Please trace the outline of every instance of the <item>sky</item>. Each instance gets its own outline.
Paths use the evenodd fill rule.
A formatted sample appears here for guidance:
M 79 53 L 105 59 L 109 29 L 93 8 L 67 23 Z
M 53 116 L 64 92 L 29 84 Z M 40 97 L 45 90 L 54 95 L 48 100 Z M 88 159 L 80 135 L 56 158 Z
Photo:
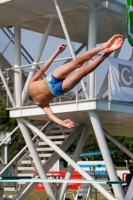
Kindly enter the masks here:
M 22 44 L 31 55 L 34 59 L 37 52 L 41 39 L 43 35 L 39 33 L 22 29 Z M 46 45 L 42 54 L 40 61 L 44 61 L 48 59 L 56 49 L 59 44 L 62 43 L 66 43 L 67 45 L 67 41 L 63 39 L 57 38 L 50 36 L 49 35 L 48 41 L 47 39 Z M 119 58 L 122 59 L 129 60 L 130 57 L 132 52 L 132 48 L 128 42 L 126 38 L 125 41 L 119 55 Z M 65 51 L 59 56 L 57 57 L 59 58 L 63 58 L 71 55 L 68 46 Z M 81 44 L 76 43 L 72 42 L 72 44 L 75 51 Z M 115 0 L 119 2 L 119 3 L 126 4 L 126 0 Z M 82 52 L 86 50 L 84 48 L 84 50 Z M 56 67 L 58 66 L 56 65 L 55 65 Z M 52 67 L 53 69 L 53 66 Z
M 34 59 L 41 41 L 43 35 L 39 33 L 34 32 L 22 29 L 21 38 L 22 36 L 22 44 L 30 54 Z M 46 45 L 42 54 L 40 61 L 41 62 L 45 61 L 53 54 L 57 47 L 60 43 L 64 43 L 67 44 L 67 41 L 63 39 L 57 38 L 50 36 L 49 35 L 48 41 L 47 39 Z M 98 93 L 104 79 L 106 73 L 108 69 L 107 65 L 107 59 L 105 62 L 100 65 L 97 69 L 96 74 L 96 84 L 95 88 L 96 90 L 96 94 Z M 132 48 L 128 42 L 126 38 L 123 45 L 123 46 L 120 52 L 119 57 L 121 59 L 129 60 L 131 56 L 132 50 Z M 64 61 L 61 62 L 53 63 L 45 73 L 46 75 L 53 70 L 64 63 Z M 62 58 L 71 56 L 68 46 L 67 46 L 65 51 L 58 56 L 57 58 Z M 81 44 L 76 43 L 72 42 L 72 44 L 75 51 Z M 84 49 L 81 53 L 86 50 Z M 85 77 L 84 80 L 86 81 Z
M 34 59 L 38 50 L 38 48 L 40 44 L 43 34 L 22 29 L 21 36 L 21 42 L 22 44 L 25 48 L 30 54 Z M 50 36 L 49 36 L 43 51 L 42 55 L 40 59 L 40 62 L 46 61 L 55 51 L 60 44 L 63 43 L 67 44 L 67 41 L 64 39 L 54 37 Z M 64 52 L 60 54 L 57 58 L 57 59 L 60 58 L 70 57 L 71 55 L 70 51 L 69 50 L 68 46 L 67 46 Z M 48 70 L 46 74 L 50 71 L 52 67 L 52 70 L 62 63 L 66 61 L 63 61 L 59 63 L 54 63 L 54 65 L 52 64 L 50 69 Z M 81 44 L 76 43 L 72 42 L 72 45 L 74 49 L 75 51 Z
M 34 58 L 36 54 L 40 43 L 43 35 L 39 33 L 26 30 L 22 29 L 22 44 L 26 49 L 32 56 Z M 56 49 L 60 43 L 64 43 L 67 44 L 67 41 L 63 39 L 57 38 L 50 36 L 49 37 L 47 41 L 42 55 L 40 61 L 44 61 L 49 58 Z M 119 58 L 122 59 L 128 60 L 130 58 L 132 50 L 132 48 L 128 42 L 126 38 L 125 41 L 121 50 L 120 55 L 119 53 Z M 69 49 L 67 45 L 66 49 L 59 57 L 63 58 L 71 55 Z M 80 44 L 72 42 L 73 48 L 76 49 L 82 44 Z
M 35 32 L 22 29 L 22 44 L 26 49 L 32 56 L 34 58 L 37 52 L 37 50 L 39 46 L 42 36 L 42 34 Z M 45 47 L 42 55 L 40 61 L 44 61 L 45 60 L 52 55 L 52 53 L 56 50 L 57 46 L 61 43 L 65 43 L 67 44 L 66 40 L 53 37 L 49 36 L 48 40 Z M 120 53 L 119 58 L 127 60 L 129 60 L 132 50 L 132 48 L 126 39 L 123 45 L 123 47 Z M 64 57 L 69 56 L 71 55 L 68 46 L 66 49 L 59 57 Z M 81 45 L 77 43 L 72 43 L 72 44 L 75 50 L 76 49 Z M 126 0 L 115 0 L 123 4 L 126 4 Z

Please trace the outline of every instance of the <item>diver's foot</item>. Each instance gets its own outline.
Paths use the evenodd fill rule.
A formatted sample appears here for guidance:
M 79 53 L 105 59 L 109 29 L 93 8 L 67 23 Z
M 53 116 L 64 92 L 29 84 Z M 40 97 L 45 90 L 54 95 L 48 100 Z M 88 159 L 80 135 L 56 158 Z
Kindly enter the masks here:
M 112 46 L 108 47 L 104 49 L 104 54 L 109 54 L 117 50 L 117 49 L 121 48 L 121 47 L 123 43 L 123 39 L 121 37 L 116 40 L 115 41 Z
M 109 39 L 106 43 L 104 43 L 105 48 L 107 48 L 111 47 L 120 37 L 123 41 L 123 35 L 119 34 L 117 34 L 115 35 Z

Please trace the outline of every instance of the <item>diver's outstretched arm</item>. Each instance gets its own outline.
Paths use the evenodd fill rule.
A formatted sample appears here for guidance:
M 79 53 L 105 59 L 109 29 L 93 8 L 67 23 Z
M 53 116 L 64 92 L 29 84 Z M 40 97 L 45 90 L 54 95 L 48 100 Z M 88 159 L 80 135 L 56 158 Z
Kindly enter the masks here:
M 66 44 L 63 44 L 63 43 L 59 45 L 57 49 L 51 57 L 47 60 L 36 74 L 32 77 L 31 81 L 37 81 L 42 75 L 49 67 L 55 58 L 61 53 L 65 50 L 66 46 Z
M 49 105 L 50 104 L 46 105 L 43 109 L 44 111 L 47 115 L 49 119 L 53 121 L 62 126 L 69 128 L 73 128 L 74 126 L 74 122 L 69 119 L 63 120 L 60 119 L 54 115 Z

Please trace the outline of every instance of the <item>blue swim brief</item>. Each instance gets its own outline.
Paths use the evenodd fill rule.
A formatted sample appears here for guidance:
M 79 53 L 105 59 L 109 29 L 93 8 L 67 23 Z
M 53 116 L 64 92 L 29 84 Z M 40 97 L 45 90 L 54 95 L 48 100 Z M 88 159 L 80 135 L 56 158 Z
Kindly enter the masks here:
M 60 96 L 64 94 L 63 90 L 62 89 L 62 83 L 64 79 L 59 79 L 53 76 L 51 72 L 50 72 L 46 79 L 46 81 L 52 93 L 56 96 Z

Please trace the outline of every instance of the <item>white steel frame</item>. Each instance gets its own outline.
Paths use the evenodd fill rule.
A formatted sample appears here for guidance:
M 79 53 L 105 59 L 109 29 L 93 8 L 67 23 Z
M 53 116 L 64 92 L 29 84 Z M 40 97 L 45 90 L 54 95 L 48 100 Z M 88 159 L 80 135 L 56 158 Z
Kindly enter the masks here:
M 46 171 L 43 167 L 35 149 L 32 139 L 31 140 L 27 126 L 31 130 L 51 147 L 55 151 L 57 155 L 63 157 L 69 164 L 68 170 L 65 178 L 69 179 L 73 170 L 74 169 L 78 171 L 85 179 L 90 180 L 94 179 L 86 172 L 78 166 L 76 162 L 82 149 L 86 139 L 89 128 L 88 124 L 85 126 L 82 134 L 77 147 L 74 154 L 73 159 L 72 159 L 63 151 L 63 147 L 60 148 L 54 144 L 51 140 L 32 124 L 27 120 L 21 117 L 16 119 L 17 121 L 30 152 L 34 161 L 37 170 L 40 177 L 46 179 Z M 51 29 L 55 19 L 55 16 L 51 14 L 49 17 L 50 19 L 43 36 L 32 66 L 23 91 L 22 90 L 22 70 L 19 66 L 21 65 L 20 56 L 21 32 L 21 28 L 17 23 L 15 26 L 15 34 L 14 55 L 15 53 L 14 60 L 14 67 L 16 68 L 14 71 L 15 92 L 15 96 L 13 100 L 13 98 L 0 68 L 0 75 L 9 97 L 14 108 L 23 106 L 28 93 L 28 84 L 31 78 L 34 74 L 44 48 Z M 105 136 L 109 138 L 108 134 L 102 130 L 102 128 L 98 115 L 96 111 L 88 111 L 92 125 L 104 159 L 110 179 L 116 181 L 118 180 L 111 158 L 107 145 L 105 138 Z M 88 49 L 92 48 L 96 45 L 97 19 L 97 5 L 93 5 L 89 7 L 89 19 Z M 92 184 L 95 188 L 101 192 L 107 199 L 112 200 L 131 200 L 133 194 L 131 186 L 130 186 L 128 191 L 125 197 L 124 196 L 121 185 L 113 185 L 114 192 L 115 194 L 115 198 L 99 184 Z M 60 7 L 57 0 L 53 0 L 54 3 L 67 41 L 73 59 L 76 58 L 71 42 L 69 34 L 62 15 Z M 86 99 L 94 100 L 95 95 L 95 71 L 89 75 L 89 95 L 83 80 L 81 81 L 81 85 Z M 49 184 L 45 182 L 45 188 L 50 200 L 57 200 Z M 58 200 L 62 198 L 65 191 L 67 185 L 64 183 L 61 188 L 58 194 Z M 111 141 L 112 141 L 117 145 L 121 146 L 121 149 L 125 151 L 129 156 L 133 157 L 130 152 L 126 150 L 120 144 L 110 137 Z M 19 199 L 24 199 L 27 193 L 25 190 Z M 105 6 L 104 2 L 101 6 Z M 131 183 L 133 185 L 133 179 Z

